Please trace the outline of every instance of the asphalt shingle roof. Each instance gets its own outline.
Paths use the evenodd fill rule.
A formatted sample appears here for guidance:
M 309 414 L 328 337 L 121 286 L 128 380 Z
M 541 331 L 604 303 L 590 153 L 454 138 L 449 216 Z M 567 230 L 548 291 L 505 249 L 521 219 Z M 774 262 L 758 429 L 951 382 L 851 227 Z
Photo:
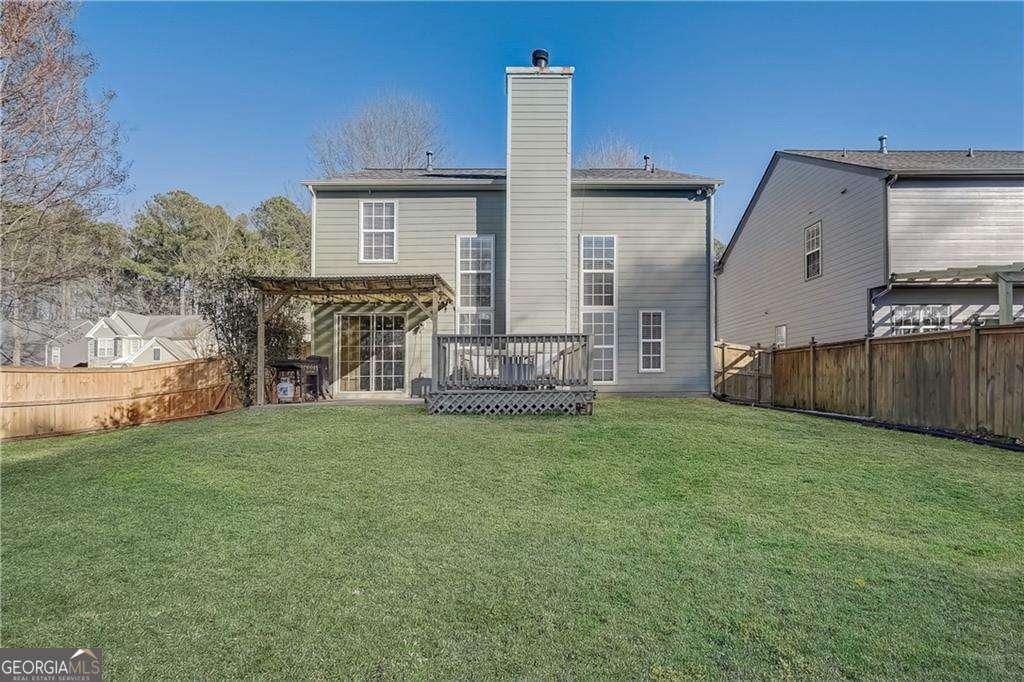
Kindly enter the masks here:
M 1024 151 L 1008 150 L 986 150 L 906 151 L 891 150 L 884 154 L 876 150 L 784 150 L 785 153 L 894 172 L 922 171 L 939 172 L 1015 172 L 1024 173 Z
M 384 168 L 370 168 L 343 174 L 332 178 L 313 181 L 313 184 L 321 183 L 371 181 L 393 181 L 410 180 L 443 183 L 471 180 L 502 182 L 507 178 L 505 168 L 438 168 L 428 171 L 423 168 L 406 169 Z M 650 171 L 639 168 L 619 168 L 597 169 L 573 169 L 572 174 L 573 181 L 616 181 L 641 183 L 648 182 L 667 182 L 719 184 L 720 180 L 703 176 L 661 169 Z

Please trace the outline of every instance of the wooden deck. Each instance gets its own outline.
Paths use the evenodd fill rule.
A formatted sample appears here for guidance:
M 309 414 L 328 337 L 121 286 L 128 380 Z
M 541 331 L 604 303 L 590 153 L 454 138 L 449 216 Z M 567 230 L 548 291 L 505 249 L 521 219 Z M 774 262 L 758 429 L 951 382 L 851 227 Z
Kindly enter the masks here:
M 434 384 L 426 399 L 428 412 L 435 414 L 465 413 L 488 414 L 535 414 L 551 412 L 578 414 L 592 414 L 596 393 L 590 379 L 590 345 L 588 336 L 580 334 L 556 334 L 552 335 L 437 335 L 434 342 L 433 365 Z

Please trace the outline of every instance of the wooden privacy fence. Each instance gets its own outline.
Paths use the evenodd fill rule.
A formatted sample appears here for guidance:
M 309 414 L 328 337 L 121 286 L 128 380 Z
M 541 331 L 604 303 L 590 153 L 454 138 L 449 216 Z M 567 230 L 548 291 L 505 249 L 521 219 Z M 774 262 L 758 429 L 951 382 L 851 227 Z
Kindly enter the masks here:
M 240 404 L 231 386 L 226 363 L 222 358 L 197 360 L 150 365 L 134 368 L 78 368 L 0 367 L 0 428 L 4 439 L 76 433 L 185 418 L 238 409 Z
M 961 330 L 838 342 L 767 351 L 717 343 L 716 389 L 724 396 L 758 403 L 751 376 L 767 363 L 771 386 L 769 399 L 760 401 L 771 405 L 864 417 L 883 422 L 928 428 L 960 431 L 1020 439 L 1024 438 L 1024 324 L 991 327 L 973 327 Z

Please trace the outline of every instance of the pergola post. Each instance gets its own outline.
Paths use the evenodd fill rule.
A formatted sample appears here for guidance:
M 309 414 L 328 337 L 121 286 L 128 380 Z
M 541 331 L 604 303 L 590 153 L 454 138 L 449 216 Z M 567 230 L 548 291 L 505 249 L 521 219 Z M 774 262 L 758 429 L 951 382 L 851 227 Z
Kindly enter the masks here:
M 1013 323 L 1013 291 L 1014 287 L 1013 282 L 1010 277 L 999 272 L 996 276 L 998 293 L 999 317 L 999 325 L 1008 325 Z
M 436 393 L 438 379 L 437 375 L 440 364 L 437 356 L 439 352 L 438 339 L 438 295 L 436 290 L 431 293 L 431 311 L 432 337 L 431 346 L 432 348 L 431 393 Z
M 265 313 L 264 309 L 265 295 L 261 289 L 257 295 L 257 338 L 256 343 L 257 347 L 256 392 L 256 404 L 259 406 L 265 405 L 266 401 L 265 390 Z

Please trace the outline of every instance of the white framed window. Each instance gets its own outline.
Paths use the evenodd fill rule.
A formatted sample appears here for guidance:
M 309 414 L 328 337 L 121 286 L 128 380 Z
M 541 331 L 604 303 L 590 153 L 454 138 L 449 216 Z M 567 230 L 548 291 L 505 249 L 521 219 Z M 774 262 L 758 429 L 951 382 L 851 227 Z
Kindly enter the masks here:
M 893 335 L 903 335 L 952 329 L 953 327 L 950 321 L 950 306 L 942 304 L 936 305 L 905 305 L 892 307 L 892 319 L 890 327 Z
M 821 265 L 821 223 L 820 221 L 805 228 L 804 233 L 805 259 L 804 258 L 805 272 L 805 280 L 813 279 L 821 275 L 822 270 Z
M 124 343 L 125 347 L 124 355 L 130 355 L 135 353 L 139 351 L 141 347 L 142 343 L 142 339 L 126 339 Z
M 396 201 L 360 201 L 359 261 L 363 263 L 388 262 L 397 262 L 397 212 Z
M 152 358 L 155 362 L 161 360 L 161 349 L 158 347 L 154 347 L 152 350 Z
M 784 324 L 775 326 L 774 333 L 775 340 L 774 341 L 774 345 L 778 348 L 786 348 L 787 332 L 787 326 Z
M 115 347 L 115 338 L 96 338 L 96 356 L 102 358 L 110 358 L 114 357 Z
M 638 317 L 638 335 L 640 351 L 639 356 L 639 373 L 664 372 L 664 345 L 665 339 L 664 312 L 659 310 L 640 310 Z
M 488 335 L 493 333 L 494 294 L 494 235 L 458 235 L 456 244 L 457 258 L 457 279 L 456 288 L 458 333 Z
M 61 361 L 61 348 L 55 345 L 50 347 L 50 366 L 59 366 Z
M 616 237 L 612 235 L 582 235 L 580 243 L 580 304 L 582 332 L 591 336 L 591 378 L 595 384 L 613 384 L 616 380 L 617 338 Z

